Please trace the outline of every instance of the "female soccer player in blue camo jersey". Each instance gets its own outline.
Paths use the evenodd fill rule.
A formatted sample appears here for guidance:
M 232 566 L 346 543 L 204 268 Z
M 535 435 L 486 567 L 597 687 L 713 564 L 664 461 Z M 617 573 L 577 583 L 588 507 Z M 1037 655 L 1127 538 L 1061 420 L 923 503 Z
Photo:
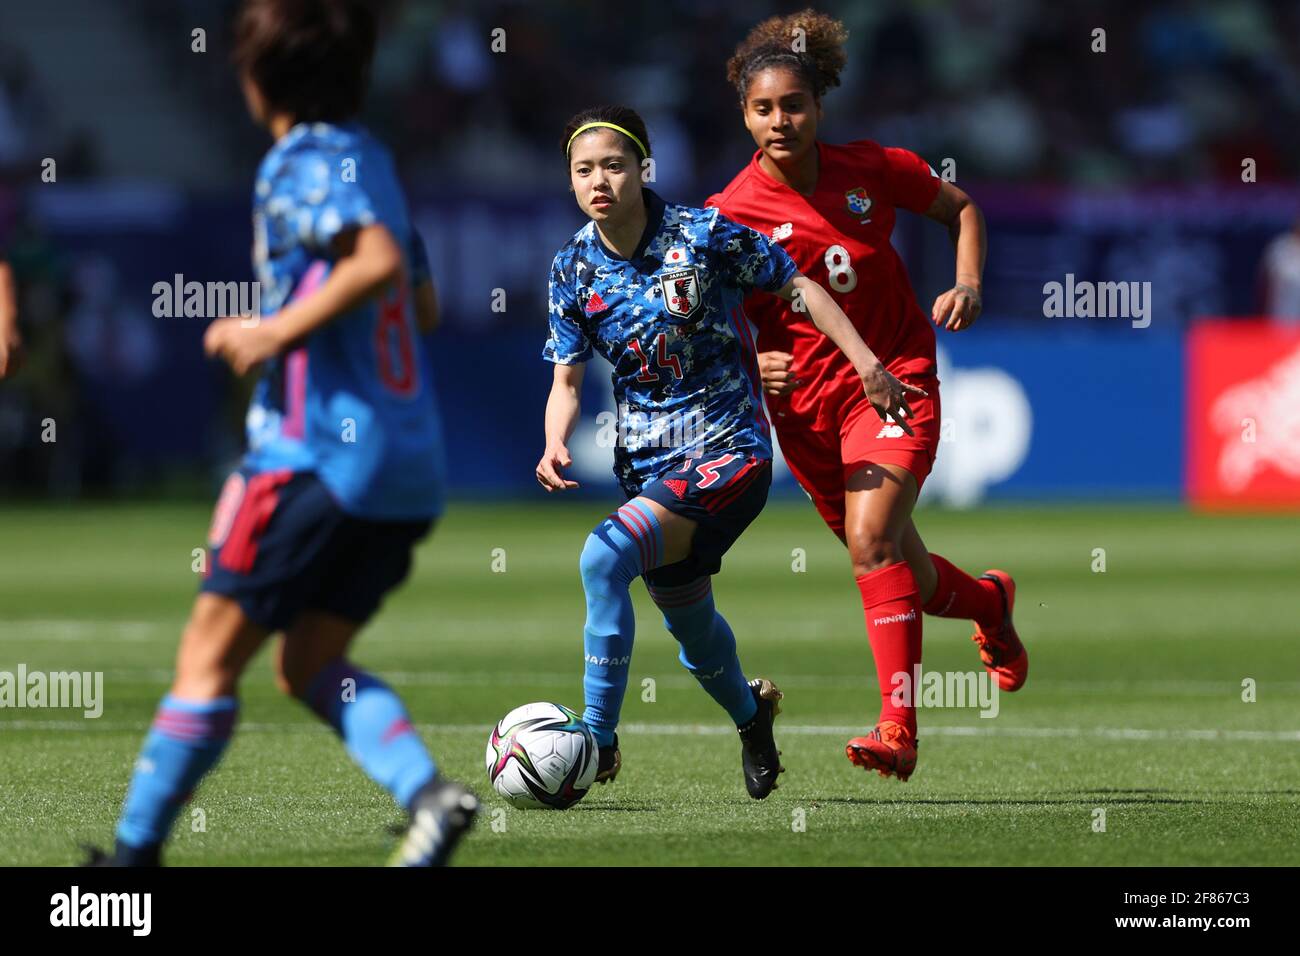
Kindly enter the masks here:
M 644 122 L 631 108 L 602 106 L 573 116 L 562 138 L 572 189 L 589 222 L 555 255 L 549 282 L 549 337 L 542 356 L 556 366 L 545 418 L 546 447 L 535 474 L 548 493 L 578 487 L 562 473 L 572 463 L 566 444 L 579 418 L 579 396 L 585 362 L 598 353 L 611 363 L 620 419 L 614 469 L 628 502 L 594 528 L 579 557 L 586 597 L 584 715 L 600 746 L 597 782 L 613 781 L 621 766 L 616 730 L 629 672 L 634 633 L 630 583 L 641 574 L 680 648 L 680 661 L 738 725 L 746 790 L 757 800 L 769 795 L 782 769 L 772 730 L 782 694 L 769 679 L 745 680 L 731 627 L 715 609 L 710 583 L 725 553 L 764 506 L 771 479 L 771 446 L 754 346 L 740 302 L 755 288 L 797 303 L 858 369 L 867 397 L 883 418 L 908 415 L 907 392 L 924 394 L 889 375 L 822 287 L 803 277 L 783 249 L 713 210 L 667 203 L 641 184 L 642 163 L 652 155 Z
M 276 632 L 282 633 L 276 656 L 277 683 L 333 729 L 358 765 L 410 813 L 409 827 L 391 862 L 410 866 L 441 865 L 473 820 L 478 802 L 466 788 L 441 776 L 393 688 L 347 659 L 351 643 L 387 594 L 407 577 L 413 549 L 442 510 L 442 451 L 437 402 L 425 373 L 419 332 L 432 326 L 434 302 L 425 256 L 387 149 L 353 120 L 365 90 L 375 39 L 374 17 L 360 0 L 244 0 L 236 24 L 236 59 L 250 112 L 276 139 L 258 171 L 254 196 L 254 257 L 265 320 L 250 327 L 236 316 L 216 320 L 205 333 L 205 348 L 240 373 L 264 365 L 248 414 L 249 452 L 222 492 L 209 533 L 209 566 L 182 638 L 171 692 L 162 700 L 135 767 L 110 856 L 94 850 L 93 865 L 155 865 L 182 804 L 224 753 L 236 723 L 238 680 L 256 652 Z M 359 423 L 354 434 L 343 437 L 339 422 Z

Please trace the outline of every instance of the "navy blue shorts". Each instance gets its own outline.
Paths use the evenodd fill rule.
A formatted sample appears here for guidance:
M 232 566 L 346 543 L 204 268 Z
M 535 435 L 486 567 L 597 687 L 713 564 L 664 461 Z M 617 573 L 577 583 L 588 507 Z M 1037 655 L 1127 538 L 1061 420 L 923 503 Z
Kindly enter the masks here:
M 685 584 L 720 571 L 723 556 L 764 508 L 771 484 L 772 469 L 770 460 L 736 454 L 724 454 L 709 458 L 695 457 L 684 460 L 680 467 L 647 484 L 634 497 L 647 497 L 672 512 L 697 522 L 690 555 L 682 561 L 654 569 L 644 575 L 648 584 L 663 587 Z
M 408 576 L 414 546 L 429 532 L 433 521 L 377 521 L 347 515 L 317 476 L 308 472 L 276 471 L 253 474 L 240 470 L 228 477 L 215 509 L 209 535 L 208 567 L 200 590 L 236 600 L 251 621 L 271 631 L 286 629 L 303 610 L 322 610 L 362 624 L 376 612 L 384 596 Z

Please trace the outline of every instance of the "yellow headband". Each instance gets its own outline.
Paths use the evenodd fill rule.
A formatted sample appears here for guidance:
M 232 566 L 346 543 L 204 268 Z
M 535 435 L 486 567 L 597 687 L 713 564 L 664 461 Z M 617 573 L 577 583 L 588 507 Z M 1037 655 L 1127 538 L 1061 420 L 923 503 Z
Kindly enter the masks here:
M 602 121 L 597 121 L 582 125 L 572 134 L 566 146 L 566 157 L 570 151 L 573 141 L 581 134 L 593 128 L 602 127 L 610 128 L 623 134 L 632 140 L 641 152 L 644 158 L 648 158 L 648 153 L 645 146 L 639 138 L 627 129 L 614 123 Z

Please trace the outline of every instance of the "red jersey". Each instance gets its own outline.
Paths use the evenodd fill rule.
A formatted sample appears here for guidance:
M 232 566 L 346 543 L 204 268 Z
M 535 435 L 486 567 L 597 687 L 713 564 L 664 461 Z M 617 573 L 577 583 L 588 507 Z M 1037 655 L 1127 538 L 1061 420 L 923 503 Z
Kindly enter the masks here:
M 828 290 L 882 363 L 896 376 L 921 376 L 935 373 L 935 334 L 917 302 L 904 266 L 890 242 L 896 206 L 923 214 L 938 193 L 942 182 L 924 160 L 906 149 L 883 147 L 866 140 L 840 145 L 819 143 L 819 181 L 811 198 L 775 180 L 759 166 L 760 150 L 722 192 L 709 197 L 705 205 L 718 207 L 727 217 L 756 229 L 784 247 L 802 272 Z M 779 350 L 793 354 L 793 367 L 804 383 L 785 398 L 767 400 L 786 428 L 800 419 L 819 428 L 835 420 L 854 396 L 861 397 L 861 384 L 853 367 L 833 343 L 816 328 L 806 311 L 800 313 L 775 296 L 754 296 L 745 300 L 745 313 L 757 324 L 759 351 Z

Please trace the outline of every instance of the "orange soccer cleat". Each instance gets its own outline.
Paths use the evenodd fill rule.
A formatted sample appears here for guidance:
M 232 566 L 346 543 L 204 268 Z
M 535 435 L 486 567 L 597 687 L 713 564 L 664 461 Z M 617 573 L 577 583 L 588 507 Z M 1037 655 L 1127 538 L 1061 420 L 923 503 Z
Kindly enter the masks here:
M 992 628 L 984 628 L 976 622 L 976 630 L 971 639 L 979 645 L 979 653 L 986 670 L 996 678 L 1000 690 L 1011 692 L 1020 689 L 1026 681 L 1028 669 L 1028 656 L 1025 648 L 1018 636 L 1012 621 L 1016 590 L 1014 579 L 1006 572 L 999 570 L 990 570 L 980 577 L 994 582 L 1002 594 L 1004 603 L 1004 614 L 1000 625 Z
M 867 735 L 851 739 L 846 746 L 846 755 L 853 764 L 868 770 L 876 769 L 882 777 L 895 776 L 901 781 L 906 782 L 914 770 L 917 762 L 917 741 L 911 732 L 903 725 L 891 720 L 883 720 Z

